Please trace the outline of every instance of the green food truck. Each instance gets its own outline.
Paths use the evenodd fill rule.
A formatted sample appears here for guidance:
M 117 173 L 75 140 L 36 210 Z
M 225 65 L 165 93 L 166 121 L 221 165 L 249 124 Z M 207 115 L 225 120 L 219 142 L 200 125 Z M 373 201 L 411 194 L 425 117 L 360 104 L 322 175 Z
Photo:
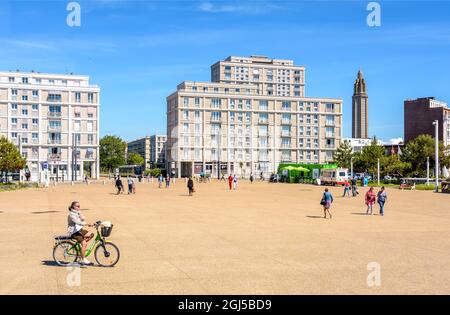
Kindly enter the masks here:
M 315 183 L 317 178 L 320 178 L 321 170 L 324 169 L 333 169 L 338 167 L 337 164 L 294 164 L 291 163 L 287 164 L 280 164 L 278 168 L 277 174 L 280 175 L 282 182 L 293 183 Z

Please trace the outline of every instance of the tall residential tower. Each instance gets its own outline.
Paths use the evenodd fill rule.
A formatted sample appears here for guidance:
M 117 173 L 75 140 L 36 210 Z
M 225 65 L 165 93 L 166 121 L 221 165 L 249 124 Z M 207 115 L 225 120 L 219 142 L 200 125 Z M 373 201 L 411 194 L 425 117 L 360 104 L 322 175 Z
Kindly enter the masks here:
M 250 57 L 230 57 L 213 65 L 211 69 L 212 82 L 196 82 L 186 81 L 178 85 L 177 90 L 167 98 L 167 171 L 174 171 L 179 176 L 190 176 L 198 174 L 202 171 L 215 177 L 222 173 L 226 174 L 233 173 L 248 177 L 252 172 L 256 176 L 262 173 L 267 176 L 276 171 L 280 163 L 323 163 L 332 160 L 334 151 L 341 141 L 342 129 L 342 99 L 310 98 L 304 96 L 305 75 L 305 67 L 295 65 L 292 60 L 272 59 L 260 56 Z

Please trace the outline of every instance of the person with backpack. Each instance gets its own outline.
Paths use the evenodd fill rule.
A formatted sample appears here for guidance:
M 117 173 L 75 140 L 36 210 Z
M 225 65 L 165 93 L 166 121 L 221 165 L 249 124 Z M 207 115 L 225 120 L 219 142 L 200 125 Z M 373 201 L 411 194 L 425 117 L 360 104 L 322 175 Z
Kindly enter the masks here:
M 193 196 L 194 191 L 195 193 L 194 187 L 194 183 L 191 176 L 190 178 L 189 176 L 189 178 L 187 182 L 187 187 L 189 192 L 189 196 Z

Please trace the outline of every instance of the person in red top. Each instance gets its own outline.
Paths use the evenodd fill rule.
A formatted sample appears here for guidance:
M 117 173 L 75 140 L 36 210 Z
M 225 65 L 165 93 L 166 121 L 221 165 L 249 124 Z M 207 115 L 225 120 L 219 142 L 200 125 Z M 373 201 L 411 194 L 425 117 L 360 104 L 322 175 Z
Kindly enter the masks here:
M 367 206 L 366 214 L 369 214 L 369 209 L 370 211 L 370 215 L 372 215 L 373 210 L 373 206 L 376 200 L 376 195 L 374 191 L 373 187 L 371 187 L 365 196 L 365 202 Z
M 231 190 L 232 190 L 232 186 L 233 182 L 234 179 L 232 175 L 230 174 L 228 178 L 229 188 Z
M 346 193 L 350 198 L 350 184 L 348 180 L 346 178 L 344 185 L 344 190 L 343 197 L 345 197 Z

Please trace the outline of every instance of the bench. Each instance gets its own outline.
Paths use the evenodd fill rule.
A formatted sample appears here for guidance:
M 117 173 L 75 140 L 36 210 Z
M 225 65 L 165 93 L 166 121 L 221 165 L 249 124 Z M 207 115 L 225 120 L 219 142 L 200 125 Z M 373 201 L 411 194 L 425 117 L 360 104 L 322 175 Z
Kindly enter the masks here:
M 404 189 L 415 190 L 416 186 L 415 188 L 415 183 L 411 185 L 409 184 L 400 184 L 400 185 L 399 189 L 404 190 Z

